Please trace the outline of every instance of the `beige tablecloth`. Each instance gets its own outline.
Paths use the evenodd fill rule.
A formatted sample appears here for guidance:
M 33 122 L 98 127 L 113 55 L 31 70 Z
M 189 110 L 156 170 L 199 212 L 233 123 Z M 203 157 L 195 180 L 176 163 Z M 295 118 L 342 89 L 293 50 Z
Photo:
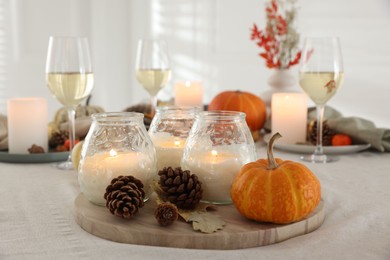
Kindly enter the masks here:
M 204 259 L 341 259 L 390 259 L 390 153 L 364 152 L 340 156 L 340 161 L 324 165 L 307 164 L 320 179 L 323 189 L 323 196 L 326 207 L 326 219 L 322 226 L 314 232 L 272 245 L 250 249 L 223 251 L 217 250 L 197 250 L 142 246 L 111 242 L 94 236 L 81 229 L 75 221 L 72 212 L 74 199 L 80 193 L 76 173 L 57 170 L 49 164 L 16 164 L 0 163 L 0 259 Z M 297 154 L 285 153 L 275 150 L 276 156 L 295 160 L 299 159 Z M 265 147 L 259 147 L 259 157 L 265 157 Z

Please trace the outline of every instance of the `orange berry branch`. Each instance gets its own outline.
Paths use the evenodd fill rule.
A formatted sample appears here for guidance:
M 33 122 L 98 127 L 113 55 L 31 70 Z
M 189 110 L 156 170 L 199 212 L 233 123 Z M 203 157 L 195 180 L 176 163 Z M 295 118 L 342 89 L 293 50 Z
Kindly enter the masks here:
M 287 69 L 294 65 L 298 64 L 301 57 L 301 53 L 297 47 L 299 43 L 299 35 L 293 25 L 296 14 L 296 9 L 294 5 L 294 0 L 286 1 L 291 4 L 291 8 L 285 9 L 284 16 L 281 13 L 278 4 L 281 1 L 273 0 L 267 3 L 265 8 L 267 21 L 266 26 L 264 30 L 259 30 L 255 22 L 251 30 L 251 40 L 256 42 L 256 43 L 263 51 L 258 54 L 265 59 L 267 68 Z

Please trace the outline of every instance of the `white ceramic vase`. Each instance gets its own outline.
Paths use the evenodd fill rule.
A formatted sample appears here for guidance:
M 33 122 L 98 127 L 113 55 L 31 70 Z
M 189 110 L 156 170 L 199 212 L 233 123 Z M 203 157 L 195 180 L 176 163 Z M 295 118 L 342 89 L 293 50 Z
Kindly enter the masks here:
M 292 89 L 296 83 L 296 79 L 293 75 L 291 70 L 289 69 L 276 69 L 273 74 L 272 74 L 268 80 L 268 84 L 269 84 L 271 88 L 264 92 L 260 94 L 261 97 L 268 107 L 270 107 L 271 102 L 272 94 L 276 93 L 285 92 L 296 92 L 296 89 Z

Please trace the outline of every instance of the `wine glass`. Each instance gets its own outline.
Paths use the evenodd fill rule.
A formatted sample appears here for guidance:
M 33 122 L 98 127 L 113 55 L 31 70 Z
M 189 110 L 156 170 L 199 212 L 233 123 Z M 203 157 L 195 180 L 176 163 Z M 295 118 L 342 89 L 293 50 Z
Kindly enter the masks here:
M 337 160 L 337 157 L 332 157 L 324 154 L 322 141 L 323 133 L 323 121 L 325 105 L 329 99 L 333 97 L 343 81 L 344 74 L 340 42 L 337 37 L 309 37 L 304 40 L 302 55 L 299 73 L 299 82 L 301 87 L 316 105 L 317 117 L 317 131 L 316 146 L 314 154 L 300 157 L 304 160 L 315 163 L 325 163 Z
M 153 117 L 157 104 L 157 95 L 160 90 L 165 87 L 171 76 L 171 71 L 169 59 L 168 55 L 168 51 L 166 42 L 161 40 L 147 40 L 143 39 L 138 41 L 138 45 L 136 61 L 136 76 L 139 83 L 144 87 L 151 97 L 151 114 Z
M 48 50 L 46 64 L 46 80 L 48 87 L 51 92 L 60 103 L 65 106 L 68 112 L 69 122 L 69 130 L 70 154 L 75 142 L 75 114 L 76 108 L 85 98 L 89 96 L 93 88 L 94 76 L 92 70 L 88 41 L 86 37 L 55 37 L 51 36 L 49 40 Z M 57 167 L 64 170 L 69 170 L 74 169 L 71 160 L 71 154 L 69 156 L 67 161 L 59 163 Z

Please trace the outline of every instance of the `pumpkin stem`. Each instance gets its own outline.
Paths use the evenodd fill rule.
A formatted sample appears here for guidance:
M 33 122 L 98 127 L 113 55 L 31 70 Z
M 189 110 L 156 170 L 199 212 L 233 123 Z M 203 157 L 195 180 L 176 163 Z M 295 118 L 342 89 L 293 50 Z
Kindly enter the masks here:
M 274 142 L 282 136 L 279 132 L 276 132 L 271 138 L 268 143 L 267 150 L 268 165 L 268 169 L 272 170 L 277 168 L 278 166 L 278 164 L 277 164 L 273 154 L 273 148 Z

